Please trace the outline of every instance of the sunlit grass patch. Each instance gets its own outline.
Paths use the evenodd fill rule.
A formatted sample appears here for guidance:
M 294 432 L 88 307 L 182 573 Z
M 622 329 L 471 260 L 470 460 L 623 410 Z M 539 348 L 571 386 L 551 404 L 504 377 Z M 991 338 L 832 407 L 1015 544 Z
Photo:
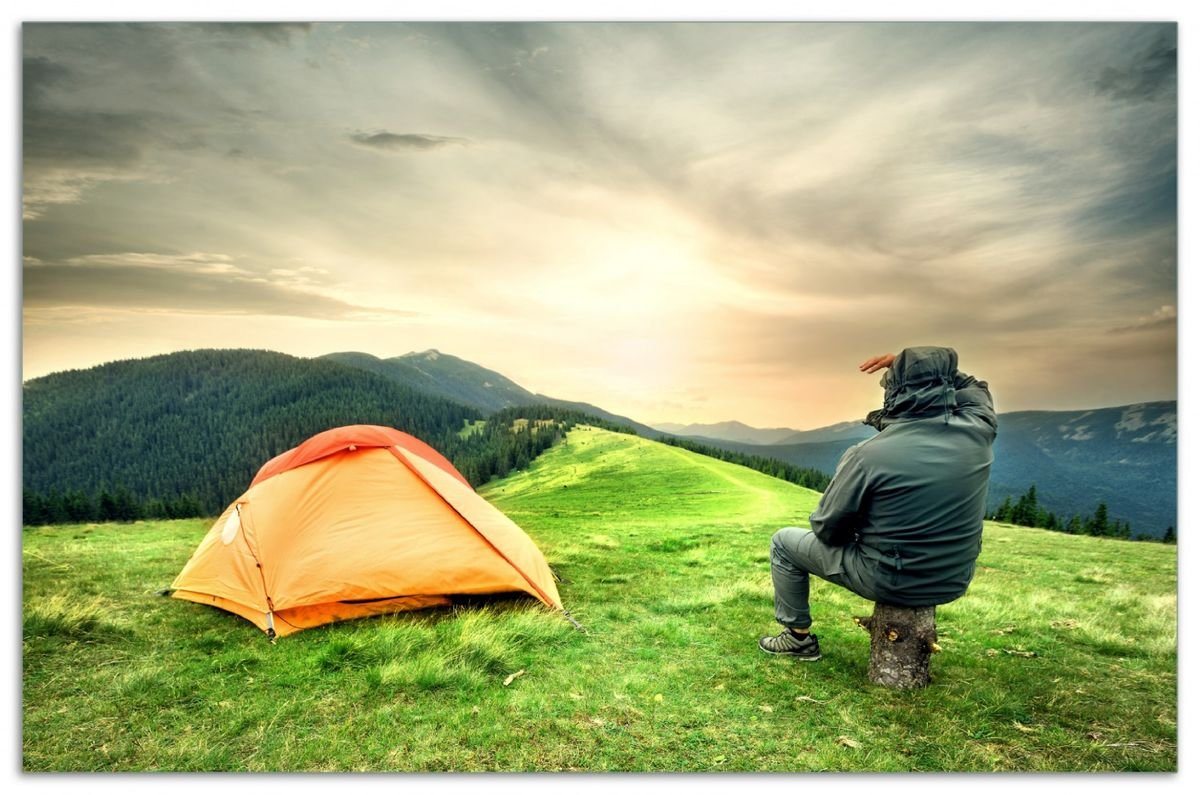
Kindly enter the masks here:
M 1113 574 L 1107 571 L 1095 569 L 1089 569 L 1075 574 L 1074 581 L 1081 583 L 1103 585 L 1111 584 L 1113 581 Z
M 369 683 L 384 691 L 433 691 L 445 688 L 474 688 L 483 684 L 484 678 L 480 673 L 443 654 L 436 652 L 423 652 L 413 657 L 388 662 L 379 666 L 378 671 L 367 679 Z
M 23 612 L 23 637 L 27 643 L 34 641 L 64 641 L 97 642 L 116 641 L 131 636 L 132 629 L 115 619 L 113 605 L 102 598 L 76 598 L 62 593 L 39 599 L 33 604 L 25 604 Z
M 609 536 L 603 535 L 589 535 L 586 540 L 589 545 L 600 549 L 613 550 L 620 548 L 620 543 Z

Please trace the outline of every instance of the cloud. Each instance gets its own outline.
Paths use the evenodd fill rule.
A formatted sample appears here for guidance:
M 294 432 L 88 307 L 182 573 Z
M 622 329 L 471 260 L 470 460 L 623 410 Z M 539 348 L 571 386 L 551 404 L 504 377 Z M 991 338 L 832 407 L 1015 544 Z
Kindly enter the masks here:
M 60 264 L 26 263 L 24 274 L 24 307 L 34 309 L 73 307 L 161 310 L 220 315 L 273 315 L 335 320 L 380 319 L 417 316 L 415 312 L 357 305 L 301 289 L 314 283 L 312 276 L 325 274 L 317 268 L 275 269 L 264 275 L 239 267 L 231 256 L 203 253 L 176 255 L 132 252 L 123 254 L 78 256 Z
M 1111 328 L 1109 333 L 1123 333 L 1140 331 L 1165 327 L 1173 327 L 1177 319 L 1177 311 L 1175 305 L 1163 305 L 1150 314 L 1141 316 L 1129 324 Z
M 143 176 L 138 169 L 143 151 L 158 135 L 160 117 L 157 113 L 123 112 L 82 108 L 72 109 L 55 105 L 51 98 L 55 89 L 66 88 L 79 77 L 75 70 L 42 56 L 32 56 L 23 59 L 23 91 L 22 149 L 24 169 L 23 215 L 26 220 L 39 219 L 50 205 L 77 203 L 87 190 L 102 182 L 138 179 Z
M 28 56 L 23 59 L 22 80 L 23 101 L 26 107 L 37 106 L 44 98 L 50 87 L 66 80 L 70 75 L 69 69 L 45 56 Z
M 127 252 L 118 254 L 90 255 L 69 258 L 65 261 L 66 265 L 78 267 L 124 267 L 167 270 L 203 274 L 236 274 L 252 279 L 253 274 L 235 265 L 234 258 L 228 255 L 200 252 L 185 254 L 172 254 Z
M 43 220 L 51 207 L 83 203 L 91 191 L 105 184 L 174 180 L 179 177 L 178 157 L 186 154 L 246 156 L 246 152 L 273 151 L 273 147 L 252 147 L 246 132 L 267 117 L 252 85 L 262 75 L 253 68 L 268 56 L 262 48 L 246 47 L 246 42 L 287 43 L 311 30 L 310 23 L 159 23 L 63 24 L 29 23 L 23 27 L 23 103 L 22 144 L 25 220 Z M 220 76 L 223 69 L 234 73 L 228 78 Z
M 1177 49 L 1173 36 L 1162 36 L 1148 48 L 1138 53 L 1133 63 L 1123 68 L 1107 66 L 1095 83 L 1096 91 L 1118 100 L 1146 101 L 1155 99 L 1173 89 L 1176 84 L 1177 62 Z
M 238 34 L 248 34 L 276 44 L 289 44 L 295 35 L 306 35 L 312 31 L 313 23 L 291 22 L 224 22 L 201 25 L 201 30 L 206 28 L 216 32 Z
M 349 137 L 355 144 L 374 149 L 392 151 L 415 150 L 423 151 L 439 148 L 450 145 L 464 145 L 470 142 L 464 138 L 408 133 L 401 134 L 383 131 L 372 133 L 358 132 L 352 133 Z

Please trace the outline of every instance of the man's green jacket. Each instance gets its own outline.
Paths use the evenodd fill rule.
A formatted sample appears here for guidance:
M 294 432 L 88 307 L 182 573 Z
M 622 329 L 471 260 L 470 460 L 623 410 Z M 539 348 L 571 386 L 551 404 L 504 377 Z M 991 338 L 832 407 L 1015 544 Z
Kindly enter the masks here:
M 951 348 L 915 347 L 902 350 L 883 379 L 885 394 L 883 409 L 872 412 L 865 421 L 882 432 L 847 450 L 809 523 L 813 531 L 826 545 L 845 545 L 875 564 L 879 600 L 908 607 L 943 604 L 962 596 L 971 581 L 982 542 L 982 527 L 996 426 L 994 405 L 986 383 L 957 371 L 957 353 Z

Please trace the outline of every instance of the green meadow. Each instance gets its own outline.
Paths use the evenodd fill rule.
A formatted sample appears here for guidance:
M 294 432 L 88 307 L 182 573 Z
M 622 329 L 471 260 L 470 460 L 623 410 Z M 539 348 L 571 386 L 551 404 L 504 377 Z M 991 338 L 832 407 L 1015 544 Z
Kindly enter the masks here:
M 480 490 L 536 539 L 559 578 L 562 599 L 587 632 L 527 599 L 514 599 L 337 624 L 270 642 L 241 617 L 156 594 L 173 579 L 209 526 L 202 520 L 31 527 L 23 530 L 23 768 L 30 771 L 561 771 L 1171 771 L 1177 769 L 1176 558 L 1174 546 L 1074 536 L 988 523 L 977 578 L 965 598 L 938 609 L 940 644 L 929 689 L 893 692 L 867 683 L 868 637 L 851 619 L 871 612 L 867 602 L 818 580 L 813 589 L 815 625 L 825 658 L 813 664 L 765 655 L 755 647 L 758 636 L 775 632 L 768 559 L 769 538 L 777 527 L 804 524 L 820 495 L 757 472 L 631 436 L 579 427 L 526 470 Z

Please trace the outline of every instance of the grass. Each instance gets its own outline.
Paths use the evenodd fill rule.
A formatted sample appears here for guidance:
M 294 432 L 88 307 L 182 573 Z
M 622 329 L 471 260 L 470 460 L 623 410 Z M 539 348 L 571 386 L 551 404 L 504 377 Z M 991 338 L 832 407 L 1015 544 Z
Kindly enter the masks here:
M 461 439 L 466 439 L 475 434 L 483 431 L 487 424 L 486 420 L 479 420 L 473 421 L 465 419 L 463 428 L 459 430 L 457 435 Z
M 773 627 L 767 548 L 774 528 L 804 523 L 819 495 L 753 471 L 626 435 L 579 427 L 528 469 L 481 491 L 535 537 L 559 577 L 563 600 L 588 633 L 524 599 L 342 623 L 299 633 L 272 645 L 248 622 L 212 608 L 159 597 L 208 527 L 201 521 L 26 528 L 24 535 L 23 765 L 26 770 L 244 770 L 933 771 L 1168 771 L 1177 769 L 1175 548 L 988 524 L 978 574 L 967 596 L 937 611 L 942 652 L 933 659 L 934 685 L 919 692 L 892 692 L 866 683 L 868 638 L 849 618 L 870 611 L 867 602 L 821 581 L 813 585 L 814 615 L 825 658 L 814 665 L 765 656 L 754 642 Z

